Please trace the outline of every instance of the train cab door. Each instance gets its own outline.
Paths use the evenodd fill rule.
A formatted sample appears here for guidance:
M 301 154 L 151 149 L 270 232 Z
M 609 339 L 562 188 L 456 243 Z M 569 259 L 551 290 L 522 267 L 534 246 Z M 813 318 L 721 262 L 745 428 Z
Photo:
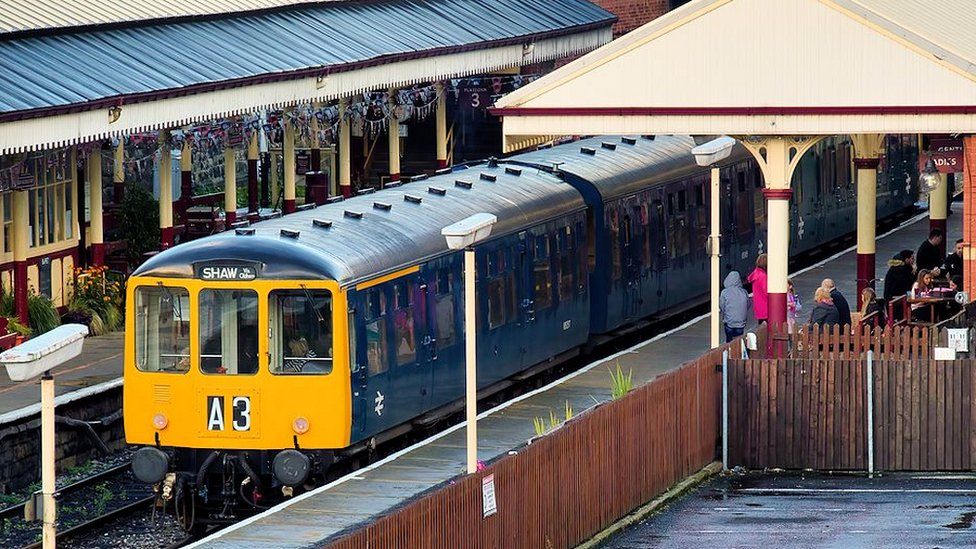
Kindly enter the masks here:
M 667 277 L 670 259 L 670 252 L 668 246 L 667 224 L 665 214 L 664 198 L 661 190 L 657 190 L 651 196 L 649 214 L 648 238 L 651 251 L 651 279 L 650 284 L 655 288 L 654 295 L 655 303 L 654 310 L 661 309 L 667 287 Z
M 354 304 L 356 361 L 353 368 L 354 397 L 355 399 L 354 436 L 367 436 L 375 434 L 392 425 L 389 398 L 391 386 L 391 339 L 388 328 L 391 321 L 387 288 L 381 285 L 369 289 L 358 291 L 355 299 L 350 301 Z
M 431 383 L 433 368 L 433 358 L 429 352 L 433 338 L 428 331 L 426 288 L 417 272 L 391 281 L 391 322 L 389 330 L 392 334 L 390 391 L 389 402 L 400 422 L 413 418 L 425 411 L 425 403 L 430 401 Z
M 623 319 L 630 321 L 639 317 L 642 292 L 642 282 L 640 274 L 639 257 L 635 254 L 639 250 L 635 236 L 636 222 L 630 202 L 625 202 L 622 206 L 623 211 L 620 220 L 620 242 L 622 261 L 622 270 L 624 294 L 623 304 Z
M 534 296 L 533 263 L 530 246 L 532 245 L 527 231 L 523 231 L 518 234 L 518 242 L 515 257 L 515 277 L 517 281 L 515 294 L 518 308 L 517 330 L 519 334 L 512 342 L 518 349 L 520 369 L 528 366 L 528 347 L 531 342 L 531 335 L 535 327 L 537 318 L 535 308 Z

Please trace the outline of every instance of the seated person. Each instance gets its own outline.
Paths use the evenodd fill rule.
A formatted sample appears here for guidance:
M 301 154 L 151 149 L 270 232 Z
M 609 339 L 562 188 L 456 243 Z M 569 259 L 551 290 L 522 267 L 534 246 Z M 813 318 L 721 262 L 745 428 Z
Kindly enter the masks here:
M 304 337 L 298 336 L 294 336 L 288 340 L 287 345 L 289 353 L 284 357 L 282 369 L 283 372 L 301 372 L 305 366 L 309 361 L 305 359 L 317 358 L 317 354 L 313 351 Z

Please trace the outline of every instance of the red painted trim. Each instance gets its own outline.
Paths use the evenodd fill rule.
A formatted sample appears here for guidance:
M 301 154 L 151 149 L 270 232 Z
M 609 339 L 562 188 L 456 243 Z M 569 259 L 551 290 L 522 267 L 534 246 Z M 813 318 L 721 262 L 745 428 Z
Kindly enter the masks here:
M 437 159 L 437 168 L 439 169 L 443 169 L 447 167 L 447 160 L 445 159 Z
M 792 189 L 778 189 L 764 188 L 762 192 L 764 196 L 767 200 L 788 200 L 791 198 L 793 193 Z
M 28 304 L 28 286 L 27 261 L 14 261 L 14 292 L 15 308 L 18 318 L 22 324 L 29 325 Z
M 295 212 L 297 208 L 296 201 L 295 199 L 285 199 L 283 206 L 283 214 L 290 214 Z
M 74 261 L 75 268 L 79 266 L 79 252 L 77 246 L 69 246 L 61 250 L 45 254 L 30 256 L 26 259 L 27 266 L 38 266 L 43 258 L 58 259 L 62 259 L 70 256 Z M 16 261 L 10 261 L 5 263 L 0 263 L 0 271 L 14 270 Z
M 277 72 L 215 82 L 209 82 L 164 90 L 107 97 L 87 102 L 0 113 L 0 122 L 4 122 L 95 110 L 111 107 L 190 95 L 265 83 L 285 81 L 315 76 L 323 76 L 405 61 L 528 43 L 539 40 L 590 31 L 610 26 L 618 20 L 615 16 L 597 22 L 549 31 L 496 40 L 484 41 L 472 44 L 434 48 L 418 51 L 384 55 L 365 60 L 336 65 L 322 66 L 292 71 Z
M 391 173 L 390 176 L 390 180 L 391 182 L 395 182 L 399 181 L 401 177 L 399 173 Z
M 872 253 L 868 254 L 864 254 L 858 253 L 856 257 L 857 285 L 857 294 L 856 298 L 857 308 L 860 310 L 863 304 L 861 296 L 864 289 L 868 287 L 874 288 L 874 280 L 876 276 L 876 254 Z
M 783 356 L 783 352 L 782 343 L 776 341 L 772 335 L 776 333 L 785 333 L 787 320 L 787 297 L 786 293 L 774 293 L 770 292 L 768 295 L 768 321 L 767 323 L 770 337 L 768 339 L 770 346 L 769 350 L 771 358 L 779 358 Z
M 352 190 L 351 185 L 340 185 L 340 194 L 345 198 L 350 198 L 352 195 Z
M 174 241 L 175 232 L 173 227 L 165 227 L 161 229 L 161 244 L 160 249 L 163 250 L 170 248 L 174 245 L 175 239 Z
M 505 107 L 488 109 L 494 116 L 533 116 L 537 117 L 554 116 L 785 116 L 793 115 L 802 116 L 825 115 L 928 115 L 951 114 L 976 114 L 976 105 L 968 106 L 831 106 L 735 107 Z
M 101 266 L 105 264 L 105 243 L 91 243 L 91 261 L 92 265 L 97 266 Z
M 225 211 L 225 230 L 231 230 L 231 225 L 237 221 L 237 216 L 236 211 Z
M 855 158 L 853 161 L 856 169 L 877 169 L 880 164 L 880 158 Z

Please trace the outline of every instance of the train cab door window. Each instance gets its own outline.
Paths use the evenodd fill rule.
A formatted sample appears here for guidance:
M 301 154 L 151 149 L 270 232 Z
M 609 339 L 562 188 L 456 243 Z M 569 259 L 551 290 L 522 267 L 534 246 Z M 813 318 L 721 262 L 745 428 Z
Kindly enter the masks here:
M 399 366 L 416 362 L 417 355 L 414 310 L 412 300 L 412 284 L 404 281 L 394 284 L 394 331 L 396 350 L 396 364 Z
M 611 207 L 607 218 L 609 230 L 611 258 L 612 280 L 619 280 L 622 272 L 620 242 L 620 231 L 618 213 L 615 208 Z
M 639 207 L 639 218 L 641 226 L 641 234 L 643 238 L 641 240 L 641 255 L 643 268 L 649 271 L 652 267 L 653 256 L 652 251 L 652 236 L 650 222 L 650 207 L 645 200 Z
M 255 374 L 258 369 L 258 298 L 256 292 L 249 290 L 214 290 L 209 289 L 200 291 L 199 302 L 200 369 L 204 374 Z
M 456 341 L 454 297 L 452 292 L 453 274 L 447 268 L 438 270 L 437 277 L 437 287 L 435 299 L 435 304 L 437 328 L 437 340 L 438 348 L 443 349 L 452 346 Z
M 367 314 L 372 320 L 366 323 L 365 327 L 366 335 L 367 365 L 367 372 L 370 377 L 382 374 L 388 370 L 389 359 L 386 316 L 386 296 L 381 289 L 377 288 L 368 292 L 367 297 Z
M 489 329 L 494 329 L 504 325 L 506 322 L 506 301 L 508 296 L 507 289 L 507 280 L 503 277 L 499 277 L 489 281 L 488 286 L 488 323 Z
M 148 372 L 186 373 L 189 369 L 190 359 L 189 335 L 190 321 L 189 295 L 186 289 L 159 285 L 138 287 L 135 292 L 135 365 L 138 370 Z
M 552 275 L 550 267 L 548 234 L 536 235 L 535 242 L 535 260 L 533 266 L 534 309 L 540 311 L 549 307 L 552 305 Z
M 269 298 L 271 337 L 271 372 L 275 374 L 329 374 L 333 369 L 333 338 L 331 293 L 321 289 L 309 290 L 293 290 L 273 291 Z

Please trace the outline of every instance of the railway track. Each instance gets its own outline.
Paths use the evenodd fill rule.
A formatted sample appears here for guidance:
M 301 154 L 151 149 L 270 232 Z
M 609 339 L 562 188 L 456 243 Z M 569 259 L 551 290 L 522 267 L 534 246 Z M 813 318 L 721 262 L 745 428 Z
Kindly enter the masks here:
M 135 513 L 149 510 L 153 499 L 152 491 L 132 478 L 128 463 L 115 466 L 59 488 L 57 493 L 59 530 L 57 536 L 58 543 L 74 539 L 113 520 Z M 41 522 L 25 522 L 24 517 L 27 501 L 0 510 L 0 546 L 28 548 L 41 547 L 40 536 Z

